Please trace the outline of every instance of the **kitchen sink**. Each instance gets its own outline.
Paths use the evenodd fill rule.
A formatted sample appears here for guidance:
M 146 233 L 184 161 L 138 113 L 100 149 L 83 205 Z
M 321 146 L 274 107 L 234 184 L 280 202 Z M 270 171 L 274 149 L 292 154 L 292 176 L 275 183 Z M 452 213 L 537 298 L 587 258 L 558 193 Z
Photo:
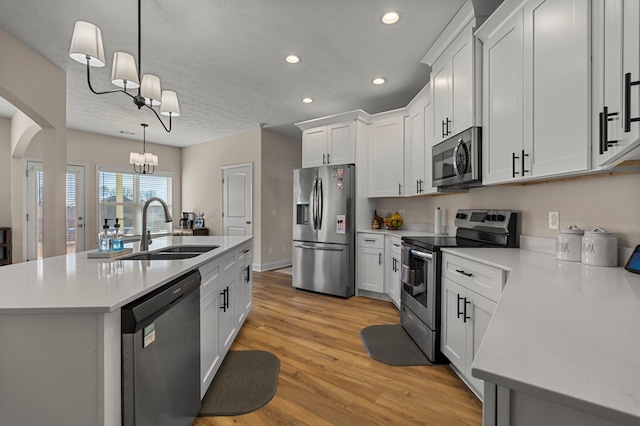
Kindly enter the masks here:
M 158 253 L 198 253 L 198 254 L 207 252 L 220 247 L 216 245 L 211 246 L 174 246 L 159 250 Z
M 163 252 L 152 252 L 150 253 L 138 253 L 124 257 L 123 257 L 118 260 L 177 260 L 193 258 L 203 253 L 197 253 Z

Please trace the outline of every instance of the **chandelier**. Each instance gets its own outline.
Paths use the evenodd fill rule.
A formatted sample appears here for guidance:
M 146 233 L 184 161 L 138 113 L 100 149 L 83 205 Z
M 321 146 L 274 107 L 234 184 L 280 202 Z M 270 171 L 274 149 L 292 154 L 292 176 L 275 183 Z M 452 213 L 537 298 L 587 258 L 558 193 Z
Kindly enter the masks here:
M 171 132 L 171 118 L 179 116 L 180 111 L 176 92 L 168 90 L 161 90 L 160 80 L 157 76 L 149 74 L 141 75 L 141 0 L 138 0 L 138 68 L 136 68 L 136 61 L 131 54 L 119 51 L 114 53 L 113 59 L 111 80 L 114 85 L 121 88 L 98 92 L 91 86 L 90 67 L 105 67 L 105 61 L 104 50 L 100 28 L 90 23 L 83 21 L 76 21 L 69 54 L 71 58 L 78 62 L 86 64 L 88 85 L 90 90 L 97 95 L 121 92 L 132 98 L 135 105 L 140 109 L 145 106 L 154 113 L 166 131 Z M 169 117 L 169 126 L 167 127 L 154 107 L 159 107 L 160 114 Z M 135 95 L 127 90 L 139 89 Z
M 141 122 L 141 126 L 143 127 L 143 152 L 142 154 L 135 152 L 130 152 L 129 163 L 132 164 L 135 172 L 141 174 L 153 174 L 158 164 L 158 156 L 151 153 L 146 153 L 146 129 L 149 125 Z

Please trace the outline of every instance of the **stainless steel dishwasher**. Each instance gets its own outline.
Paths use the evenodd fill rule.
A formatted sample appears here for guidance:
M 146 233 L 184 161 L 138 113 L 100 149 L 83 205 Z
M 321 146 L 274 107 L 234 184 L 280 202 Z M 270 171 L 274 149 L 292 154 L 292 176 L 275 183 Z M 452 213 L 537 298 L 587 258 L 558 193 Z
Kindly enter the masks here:
M 167 426 L 191 425 L 200 408 L 200 312 L 199 299 L 201 279 L 200 273 L 195 270 L 126 305 L 121 310 L 122 328 L 122 422 L 124 426 L 142 425 Z

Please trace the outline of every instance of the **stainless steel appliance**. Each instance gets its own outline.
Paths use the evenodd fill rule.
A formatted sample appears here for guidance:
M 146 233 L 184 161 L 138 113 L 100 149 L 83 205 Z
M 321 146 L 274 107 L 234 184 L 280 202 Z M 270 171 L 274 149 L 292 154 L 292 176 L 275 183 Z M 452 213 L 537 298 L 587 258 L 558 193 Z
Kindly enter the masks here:
M 200 292 L 201 276 L 198 271 L 193 271 L 126 305 L 121 309 L 122 351 L 122 425 L 190 426 L 200 409 Z
M 481 185 L 481 128 L 477 127 L 472 127 L 432 147 L 432 186 L 440 188 L 467 188 Z
M 196 214 L 193 212 L 182 212 L 182 217 L 180 220 L 179 224 L 182 230 L 183 229 L 191 229 L 194 227 L 194 223 L 196 219 Z
M 439 236 L 413 237 L 402 237 L 401 256 L 402 260 L 401 275 L 402 288 L 401 293 L 401 325 L 432 362 L 441 362 L 447 360 L 440 351 L 441 285 L 441 247 L 519 247 L 518 212 L 506 210 L 463 210 L 457 211 L 455 222 L 456 236 L 445 237 Z
M 355 261 L 354 226 L 355 210 L 354 203 L 355 165 L 340 165 L 293 170 L 293 244 L 292 263 L 293 287 L 347 298 L 355 294 Z

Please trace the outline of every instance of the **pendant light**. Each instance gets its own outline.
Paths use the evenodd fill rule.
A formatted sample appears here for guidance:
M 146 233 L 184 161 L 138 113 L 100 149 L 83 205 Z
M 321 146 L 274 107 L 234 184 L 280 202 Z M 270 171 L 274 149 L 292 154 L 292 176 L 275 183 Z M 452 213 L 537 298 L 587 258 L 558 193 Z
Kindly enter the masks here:
M 143 152 L 142 154 L 135 152 L 130 153 L 129 163 L 132 164 L 135 172 L 141 174 L 153 174 L 158 164 L 158 156 L 151 153 L 146 152 L 146 129 L 149 125 L 145 123 L 140 123 L 143 128 Z

